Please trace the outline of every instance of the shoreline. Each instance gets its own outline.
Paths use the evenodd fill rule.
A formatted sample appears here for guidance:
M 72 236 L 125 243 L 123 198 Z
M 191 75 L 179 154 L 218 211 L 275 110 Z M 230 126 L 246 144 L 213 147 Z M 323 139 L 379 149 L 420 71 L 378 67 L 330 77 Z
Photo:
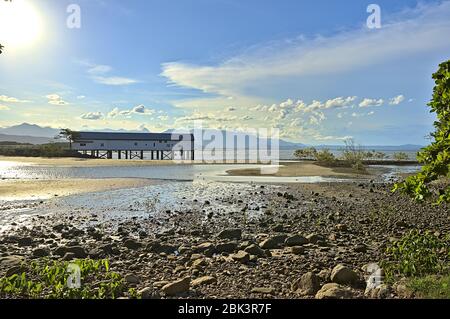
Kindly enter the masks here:
M 112 178 L 90 179 L 83 179 L 75 178 L 73 179 L 57 179 L 36 180 L 16 179 L 0 180 L 0 201 L 31 200 L 40 200 L 73 195 L 111 190 L 133 188 L 142 187 L 158 183 L 158 181 L 148 179 L 128 178 Z
M 47 211 L 45 204 L 35 207 L 36 214 L 29 219 L 31 223 L 26 227 L 12 219 L 0 240 L 0 276 L 15 271 L 10 260 L 37 261 L 44 257 L 60 261 L 69 261 L 75 258 L 108 259 L 111 269 L 126 278 L 126 287 L 146 292 L 155 298 L 320 298 L 320 292 L 333 282 L 332 274 L 336 267 L 345 267 L 353 278 L 339 284 L 336 292 L 345 293 L 345 298 L 414 298 L 413 294 L 407 295 L 402 287 L 386 284 L 384 290 L 365 291 L 366 268 L 368 264 L 378 263 L 386 257 L 386 247 L 413 229 L 438 231 L 442 239 L 450 230 L 448 208 L 417 204 L 400 194 L 390 192 L 392 185 L 366 183 L 344 183 L 339 185 L 321 184 L 280 186 L 266 185 L 248 185 L 240 187 L 219 186 L 197 185 L 191 188 L 183 206 L 163 206 L 162 210 L 134 205 L 117 218 L 109 200 L 103 208 L 87 208 Z M 183 278 L 189 278 L 189 284 L 175 294 L 170 294 L 164 287 Z M 313 276 L 315 285 L 306 291 L 299 289 L 297 282 L 304 277 Z M 228 212 L 223 209 L 230 205 L 234 206 Z M 328 296 L 339 298 L 340 294 Z

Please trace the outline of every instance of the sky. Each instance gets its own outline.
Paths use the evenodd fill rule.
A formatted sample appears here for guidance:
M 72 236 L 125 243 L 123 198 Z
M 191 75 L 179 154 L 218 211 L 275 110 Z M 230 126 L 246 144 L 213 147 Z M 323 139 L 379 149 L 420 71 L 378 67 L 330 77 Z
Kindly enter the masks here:
M 382 0 L 311 1 L 289 0 L 70 0 L 15 0 L 0 3 L 0 42 L 5 48 L 0 57 L 0 128 L 25 122 L 46 126 L 84 130 L 118 129 L 159 131 L 189 128 L 198 120 L 204 127 L 242 131 L 264 128 L 278 128 L 282 139 L 309 144 L 341 144 L 348 137 L 363 145 L 426 144 L 435 119 L 427 106 L 434 84 L 431 77 L 440 63 L 450 58 L 450 1 Z M 373 12 L 366 12 L 369 4 L 376 4 L 380 10 L 380 28 L 369 28 L 367 21 Z

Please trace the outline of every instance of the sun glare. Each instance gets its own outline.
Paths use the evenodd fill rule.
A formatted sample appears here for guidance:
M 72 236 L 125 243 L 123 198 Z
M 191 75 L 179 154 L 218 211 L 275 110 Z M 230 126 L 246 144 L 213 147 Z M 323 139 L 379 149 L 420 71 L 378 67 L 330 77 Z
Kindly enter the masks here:
M 32 45 L 39 39 L 42 33 L 43 25 L 42 19 L 37 9 L 33 5 L 31 0 L 14 0 L 11 2 L 2 0 L 0 3 L 0 44 L 1 44 L 8 48 L 19 48 Z

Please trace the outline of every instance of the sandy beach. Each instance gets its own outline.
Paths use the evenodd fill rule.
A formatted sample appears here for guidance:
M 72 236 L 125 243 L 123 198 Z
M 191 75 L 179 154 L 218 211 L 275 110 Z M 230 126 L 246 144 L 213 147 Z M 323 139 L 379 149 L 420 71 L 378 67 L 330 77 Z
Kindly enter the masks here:
M 271 176 L 284 177 L 307 176 L 336 177 L 345 178 L 358 178 L 362 177 L 366 178 L 371 175 L 376 175 L 384 172 L 383 170 L 378 168 L 368 168 L 366 172 L 360 173 L 351 168 L 341 167 L 325 167 L 306 161 L 301 161 L 297 162 L 283 162 L 278 171 Z M 227 173 L 233 176 L 262 176 L 260 169 L 250 168 L 248 169 L 244 169 L 228 170 Z
M 52 197 L 63 196 L 116 189 L 141 187 L 155 183 L 147 179 L 136 179 L 112 178 L 110 179 L 73 179 L 51 180 L 0 180 L 0 200 L 14 200 L 37 199 L 47 199 Z
M 0 162 L 10 162 L 20 163 L 26 165 L 52 166 L 65 167 L 88 167 L 111 166 L 135 166 L 158 165 L 190 164 L 195 163 L 191 161 L 177 161 L 177 162 L 169 160 L 130 160 L 120 159 L 122 160 L 114 159 L 101 159 L 79 158 L 72 157 L 66 158 L 53 158 L 31 157 L 14 157 L 0 156 Z

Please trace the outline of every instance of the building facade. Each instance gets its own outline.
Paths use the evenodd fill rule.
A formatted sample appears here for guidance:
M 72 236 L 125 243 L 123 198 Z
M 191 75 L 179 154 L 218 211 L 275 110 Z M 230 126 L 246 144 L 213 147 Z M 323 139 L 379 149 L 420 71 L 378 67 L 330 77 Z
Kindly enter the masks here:
M 133 159 L 135 158 L 144 159 L 144 153 L 146 158 L 163 160 L 164 159 L 179 159 L 194 160 L 195 156 L 194 147 L 194 138 L 193 134 L 164 133 L 121 133 L 99 132 L 75 132 L 72 138 L 71 149 L 100 158 L 113 158 L 116 154 L 118 159 Z

